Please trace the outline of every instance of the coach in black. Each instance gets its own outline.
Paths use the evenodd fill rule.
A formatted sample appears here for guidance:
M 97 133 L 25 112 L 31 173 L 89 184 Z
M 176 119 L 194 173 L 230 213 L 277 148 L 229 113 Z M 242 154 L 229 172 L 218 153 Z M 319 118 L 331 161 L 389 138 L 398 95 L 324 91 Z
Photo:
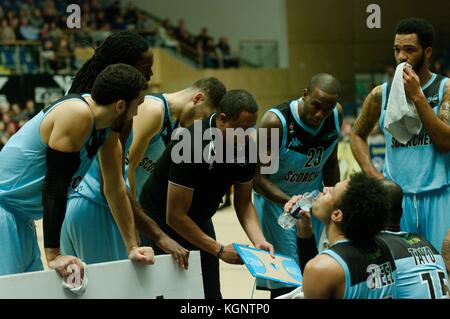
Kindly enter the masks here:
M 224 245 L 216 241 L 211 217 L 215 214 L 225 192 L 234 184 L 234 206 L 239 220 L 244 230 L 255 247 L 266 250 L 273 254 L 273 246 L 265 240 L 259 225 L 257 214 L 251 200 L 255 163 L 251 163 L 248 148 L 244 156 L 239 158 L 228 156 L 230 149 L 237 151 L 244 143 L 248 145 L 251 139 L 227 138 L 226 129 L 241 129 L 246 130 L 255 126 L 258 107 L 254 99 L 248 92 L 241 90 L 233 90 L 226 93 L 219 104 L 218 111 L 203 120 L 193 124 L 185 131 L 180 133 L 180 140 L 173 140 L 168 146 L 156 165 L 154 172 L 144 186 L 140 198 L 142 206 L 167 234 L 187 249 L 201 251 L 201 261 L 204 291 L 206 299 L 220 299 L 219 259 L 231 264 L 243 264 L 232 244 Z M 156 254 L 164 254 L 158 247 L 154 247 Z M 182 148 L 186 143 L 190 141 L 190 147 Z M 221 133 L 222 138 L 215 133 Z

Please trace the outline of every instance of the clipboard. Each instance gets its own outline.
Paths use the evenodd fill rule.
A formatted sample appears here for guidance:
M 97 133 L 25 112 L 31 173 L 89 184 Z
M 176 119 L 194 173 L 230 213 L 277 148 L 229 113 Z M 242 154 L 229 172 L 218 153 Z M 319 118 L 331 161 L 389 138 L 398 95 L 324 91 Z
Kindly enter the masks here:
M 302 286 L 302 275 L 299 267 L 293 258 L 285 255 L 275 254 L 275 259 L 273 259 L 267 251 L 233 243 L 234 247 L 248 269 L 252 276 L 286 284 L 297 287 Z

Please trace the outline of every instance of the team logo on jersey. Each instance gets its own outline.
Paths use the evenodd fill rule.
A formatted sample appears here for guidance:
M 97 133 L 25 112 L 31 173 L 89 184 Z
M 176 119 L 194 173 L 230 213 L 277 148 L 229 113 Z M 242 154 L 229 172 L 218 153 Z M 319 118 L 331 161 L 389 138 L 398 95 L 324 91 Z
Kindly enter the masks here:
M 372 290 L 382 288 L 390 285 L 395 283 L 393 275 L 393 270 L 390 262 L 379 264 L 370 264 L 366 269 L 368 276 L 366 282 L 368 288 Z
M 293 138 L 292 138 L 288 146 L 289 147 L 297 147 L 303 144 L 295 137 Z
M 331 131 L 322 137 L 321 136 L 321 140 L 326 141 L 333 140 L 337 138 L 338 136 L 338 134 L 336 130 L 333 130 Z
M 436 95 L 432 96 L 427 97 L 427 101 L 429 104 L 436 103 L 439 101 L 439 97 Z

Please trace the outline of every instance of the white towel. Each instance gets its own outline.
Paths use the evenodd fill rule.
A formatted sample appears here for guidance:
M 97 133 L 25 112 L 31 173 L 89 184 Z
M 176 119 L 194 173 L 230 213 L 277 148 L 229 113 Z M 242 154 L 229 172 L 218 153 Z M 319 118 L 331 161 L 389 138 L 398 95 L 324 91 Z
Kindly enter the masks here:
M 410 65 L 406 63 L 402 63 L 397 66 L 391 88 L 387 105 L 384 123 L 384 128 L 394 136 L 400 143 L 405 144 L 415 135 L 419 134 L 419 133 L 422 128 L 422 123 L 418 115 L 414 104 L 406 97 L 403 79 L 403 67 L 410 67 Z
M 288 293 L 277 297 L 274 299 L 304 299 L 304 295 L 302 286 L 299 287 Z
M 84 269 L 84 275 L 83 279 L 79 278 L 77 278 L 75 273 L 73 276 L 68 276 L 67 280 L 66 282 L 63 278 L 62 282 L 63 287 L 68 289 L 73 293 L 77 295 L 81 295 L 84 293 L 88 283 L 87 272 L 87 268 L 85 263 L 83 263 Z M 74 265 L 70 265 L 67 267 L 77 267 Z M 75 271 L 74 269 L 71 270 Z

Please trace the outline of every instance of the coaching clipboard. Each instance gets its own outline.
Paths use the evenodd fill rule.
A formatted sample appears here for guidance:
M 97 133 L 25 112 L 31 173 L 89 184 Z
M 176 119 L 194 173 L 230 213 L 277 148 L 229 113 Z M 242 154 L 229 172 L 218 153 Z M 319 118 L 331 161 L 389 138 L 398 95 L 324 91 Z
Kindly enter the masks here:
M 294 286 L 302 286 L 302 279 L 301 270 L 293 258 L 285 255 L 275 254 L 275 259 L 273 259 L 267 251 L 262 250 L 234 243 L 233 245 L 239 255 L 250 272 L 253 276 L 278 282 Z

